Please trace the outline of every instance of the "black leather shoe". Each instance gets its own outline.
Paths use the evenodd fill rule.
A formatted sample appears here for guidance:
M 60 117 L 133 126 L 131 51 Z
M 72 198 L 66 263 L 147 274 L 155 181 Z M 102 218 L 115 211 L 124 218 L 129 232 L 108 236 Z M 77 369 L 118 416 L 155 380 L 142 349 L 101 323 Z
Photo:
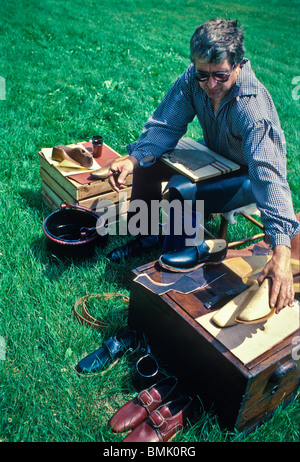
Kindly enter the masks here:
M 155 246 L 160 242 L 158 236 L 147 236 L 145 237 L 138 237 L 124 245 L 120 246 L 108 253 L 107 258 L 114 263 L 118 263 L 124 259 L 128 259 L 130 257 L 134 257 L 142 255 L 144 251 L 149 249 Z
M 81 360 L 76 367 L 76 371 L 78 375 L 86 375 L 94 373 L 101 373 L 105 369 L 112 367 L 117 361 L 121 357 L 128 351 L 133 352 L 139 347 L 139 343 L 136 334 L 135 330 L 129 330 L 129 331 L 119 334 L 114 337 L 110 337 L 108 340 L 104 341 L 101 347 Z
M 226 241 L 222 239 L 217 240 L 211 240 L 203 241 L 199 246 L 187 246 L 181 249 L 168 252 L 160 257 L 159 264 L 164 268 L 174 272 L 189 272 L 207 264 L 219 264 L 226 256 L 228 246 Z

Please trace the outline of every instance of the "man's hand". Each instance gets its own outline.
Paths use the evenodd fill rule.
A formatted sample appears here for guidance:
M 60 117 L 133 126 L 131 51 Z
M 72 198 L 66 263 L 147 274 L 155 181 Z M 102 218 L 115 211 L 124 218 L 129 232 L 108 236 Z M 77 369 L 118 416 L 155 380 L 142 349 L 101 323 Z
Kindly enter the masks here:
M 134 156 L 128 156 L 124 161 L 120 161 L 115 163 L 114 162 L 111 164 L 108 176 L 109 182 L 113 189 L 118 192 L 126 186 L 124 186 L 127 176 L 132 173 L 134 169 L 138 164 L 138 162 Z
M 276 311 L 278 314 L 280 310 L 286 306 L 292 306 L 294 299 L 293 277 L 291 265 L 291 252 L 289 248 L 283 245 L 278 245 L 273 248 L 273 255 L 270 261 L 266 265 L 258 279 L 258 283 L 261 284 L 265 278 L 269 277 L 272 281 L 272 286 L 270 298 L 270 308 L 276 307 Z

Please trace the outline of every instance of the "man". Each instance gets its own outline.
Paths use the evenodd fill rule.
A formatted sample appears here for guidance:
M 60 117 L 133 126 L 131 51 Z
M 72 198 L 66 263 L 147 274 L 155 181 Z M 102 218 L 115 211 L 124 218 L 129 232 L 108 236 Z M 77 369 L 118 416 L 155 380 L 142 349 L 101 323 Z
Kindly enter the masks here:
M 286 152 L 285 139 L 273 101 L 264 86 L 257 80 L 248 60 L 244 58 L 244 36 L 236 21 L 213 19 L 198 27 L 190 42 L 191 64 L 171 88 L 152 116 L 148 120 L 138 141 L 128 146 L 129 158 L 112 165 L 109 178 L 112 187 L 117 191 L 121 190 L 128 174 L 133 173 L 133 189 L 131 199 L 141 198 L 150 204 L 152 199 L 159 198 L 161 181 L 170 179 L 170 175 L 160 162 L 155 162 L 161 154 L 175 148 L 180 138 L 186 133 L 188 125 L 196 115 L 202 128 L 205 143 L 210 149 L 240 164 L 242 169 L 227 180 L 215 179 L 197 183 L 193 198 L 204 200 L 206 212 L 216 211 L 223 212 L 255 201 L 261 213 L 267 239 L 273 251 L 272 257 L 259 277 L 259 284 L 267 277 L 272 279 L 270 306 L 276 306 L 277 313 L 285 306 L 293 304 L 294 294 L 290 255 L 290 239 L 300 231 L 300 225 L 295 216 L 288 184 L 286 178 Z M 114 262 L 121 258 L 140 253 L 157 242 L 158 236 L 143 235 L 107 255 Z M 174 191 L 180 195 L 187 188 L 176 185 Z M 215 195 L 214 188 L 219 191 Z

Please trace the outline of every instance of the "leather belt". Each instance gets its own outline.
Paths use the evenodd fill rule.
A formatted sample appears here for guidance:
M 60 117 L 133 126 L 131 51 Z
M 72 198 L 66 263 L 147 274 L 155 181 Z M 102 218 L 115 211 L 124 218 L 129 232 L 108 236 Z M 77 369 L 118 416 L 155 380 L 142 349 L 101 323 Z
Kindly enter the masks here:
M 85 302 L 91 298 L 103 298 L 107 300 L 111 298 L 121 298 L 124 303 L 129 304 L 129 297 L 123 295 L 119 293 L 103 293 L 101 294 L 92 294 L 86 295 L 82 297 L 76 301 L 73 308 L 73 312 L 75 317 L 82 325 L 86 325 L 95 329 L 98 330 L 108 327 L 108 324 L 105 322 L 97 319 L 90 315 L 87 310 Z

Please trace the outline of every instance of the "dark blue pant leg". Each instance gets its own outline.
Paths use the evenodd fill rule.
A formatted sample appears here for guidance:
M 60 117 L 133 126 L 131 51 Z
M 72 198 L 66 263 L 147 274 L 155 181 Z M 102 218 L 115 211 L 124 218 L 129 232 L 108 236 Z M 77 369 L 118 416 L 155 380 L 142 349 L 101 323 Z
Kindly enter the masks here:
M 197 200 L 204 201 L 204 213 L 224 213 L 239 207 L 251 204 L 255 201 L 247 171 L 245 169 L 235 172 L 196 183 L 196 184 L 181 175 L 174 175 L 174 171 L 160 161 L 149 167 L 141 167 L 136 170 L 133 175 L 133 182 L 131 199 L 131 203 L 136 199 L 144 201 L 147 206 L 147 231 L 146 236 L 151 235 L 151 200 L 160 201 L 162 197 L 161 190 L 161 183 L 168 181 L 170 186 L 169 193 L 169 202 L 175 199 L 184 200 Z M 164 251 L 171 250 L 183 246 L 187 236 L 183 234 L 175 237 L 173 231 L 175 218 L 170 208 L 170 224 L 167 236 L 165 236 Z M 128 219 L 128 223 L 135 213 L 129 206 Z M 195 226 L 197 218 L 195 214 L 192 218 L 192 226 Z
M 170 202 L 175 199 L 183 201 L 189 199 L 193 196 L 195 201 L 193 209 L 190 212 L 188 207 L 187 210 L 190 215 L 189 218 L 191 224 L 191 228 L 197 229 L 201 219 L 198 211 L 202 208 L 196 206 L 197 201 L 203 201 L 203 214 L 216 213 L 225 213 L 240 207 L 248 205 L 256 201 L 255 200 L 247 171 L 241 171 L 197 183 L 195 189 L 195 184 L 186 179 L 184 182 L 181 177 L 176 183 L 176 177 L 172 177 L 169 183 L 171 185 L 169 197 Z M 178 248 L 184 247 L 187 238 L 191 239 L 195 238 L 196 234 L 188 235 L 184 233 L 184 224 L 182 223 L 183 234 L 179 236 L 171 232 L 174 228 L 174 216 L 171 208 L 169 218 L 170 222 L 169 227 L 169 233 L 165 236 L 162 253 Z

